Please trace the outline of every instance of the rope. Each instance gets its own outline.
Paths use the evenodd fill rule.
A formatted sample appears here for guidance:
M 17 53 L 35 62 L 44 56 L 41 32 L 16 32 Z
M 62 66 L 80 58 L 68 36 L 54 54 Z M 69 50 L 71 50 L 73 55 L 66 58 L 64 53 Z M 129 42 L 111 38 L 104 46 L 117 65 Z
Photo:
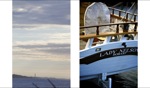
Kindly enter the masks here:
M 133 6 L 134 6 L 135 2 L 134 2 L 130 8 L 126 11 L 126 13 L 121 20 L 122 21 L 124 17 L 125 19 L 125 17 L 127 13 L 127 11 L 128 13 Z

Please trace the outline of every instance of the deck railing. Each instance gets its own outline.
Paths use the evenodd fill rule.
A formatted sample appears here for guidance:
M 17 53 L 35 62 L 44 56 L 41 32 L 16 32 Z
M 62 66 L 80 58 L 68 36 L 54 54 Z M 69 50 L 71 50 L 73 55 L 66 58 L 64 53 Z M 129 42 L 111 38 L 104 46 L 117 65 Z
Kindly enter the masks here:
M 117 11 L 119 17 L 122 18 L 122 15 L 121 17 L 122 13 L 125 13 L 124 17 L 126 17 L 122 19 L 129 20 L 131 20 L 133 15 L 134 19 L 133 20 L 135 23 L 137 19 L 137 14 L 132 13 L 124 11 L 124 10 L 117 9 L 115 8 L 109 7 L 110 11 L 111 11 L 111 15 L 115 16 L 115 14 L 116 16 L 115 11 Z M 129 19 L 129 15 L 131 15 L 131 18 Z
M 116 29 L 116 33 L 119 33 L 119 26 L 121 25 L 126 26 L 130 24 L 136 25 L 134 27 L 134 32 L 138 31 L 137 30 L 137 27 L 138 23 L 136 22 L 127 22 L 125 23 L 110 23 L 98 25 L 86 26 L 81 26 L 80 29 L 87 28 L 91 28 L 96 27 L 96 35 L 99 35 L 99 27 L 106 26 L 108 26 L 117 25 Z M 127 28 L 126 30 L 128 30 Z

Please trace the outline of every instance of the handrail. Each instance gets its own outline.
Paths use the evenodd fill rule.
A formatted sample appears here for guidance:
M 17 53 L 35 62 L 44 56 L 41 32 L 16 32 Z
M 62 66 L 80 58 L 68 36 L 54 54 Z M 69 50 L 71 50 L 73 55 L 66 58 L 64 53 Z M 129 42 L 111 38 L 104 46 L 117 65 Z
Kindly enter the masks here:
M 118 9 L 110 7 L 107 7 L 112 10 L 112 14 L 115 15 L 114 11 L 118 11 L 119 12 L 118 16 L 121 17 L 121 13 L 126 13 L 125 17 L 126 15 L 126 19 L 128 19 L 128 15 L 131 14 L 129 15 L 133 15 L 134 19 L 134 23 L 136 20 L 137 14 L 131 13 L 132 12 L 127 12 L 123 10 Z
M 127 12 L 123 10 L 118 9 L 110 7 L 107 8 L 112 9 L 113 9 L 117 11 L 121 11 L 121 12 L 130 14 L 131 15 L 138 15 L 130 12 Z
M 138 22 L 136 21 L 124 18 L 120 16 L 120 18 L 118 15 L 114 14 L 110 14 L 112 18 L 117 18 L 115 19 L 121 20 L 127 22 Z
M 122 23 L 124 22 L 120 23 L 109 23 L 98 25 L 86 26 L 81 26 L 80 29 L 85 28 L 98 27 L 106 26 L 117 25 L 130 24 L 137 24 L 137 22 L 130 22 Z
M 123 25 L 126 26 L 130 24 L 134 24 L 135 25 L 134 28 L 134 32 L 136 32 L 137 28 L 137 24 L 139 23 L 136 22 L 128 22 L 124 23 L 110 23 L 98 25 L 86 26 L 81 26 L 80 29 L 86 28 L 90 28 L 94 27 L 98 28 L 96 30 L 96 35 L 99 35 L 99 27 L 106 26 L 117 25 L 116 29 L 116 33 L 119 33 L 119 25 Z
M 90 34 L 86 35 L 82 35 L 81 34 L 80 39 L 86 39 L 99 37 L 114 36 L 119 35 L 132 34 L 137 34 L 139 32 L 126 32 L 116 33 L 112 32 L 108 32 L 106 33 L 101 33 L 100 35 Z

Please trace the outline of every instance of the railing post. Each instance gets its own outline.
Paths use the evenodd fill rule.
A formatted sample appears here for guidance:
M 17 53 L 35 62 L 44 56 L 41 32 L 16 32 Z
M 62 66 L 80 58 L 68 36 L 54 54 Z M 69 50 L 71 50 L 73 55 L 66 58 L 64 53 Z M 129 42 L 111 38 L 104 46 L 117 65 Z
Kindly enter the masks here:
M 128 32 L 129 28 L 129 24 L 124 24 L 123 27 L 123 32 Z
M 117 24 L 116 33 L 119 33 L 119 24 Z
M 96 35 L 99 35 L 99 26 L 95 27 L 97 28 L 96 31 Z
M 114 8 L 112 8 L 112 13 L 114 16 Z
M 134 30 L 135 33 L 137 29 L 137 23 L 135 23 Z
M 129 13 L 126 14 L 126 18 L 128 21 L 128 15 Z
M 119 17 L 121 17 L 121 11 L 119 11 Z
M 134 23 L 136 20 L 136 15 L 134 15 Z

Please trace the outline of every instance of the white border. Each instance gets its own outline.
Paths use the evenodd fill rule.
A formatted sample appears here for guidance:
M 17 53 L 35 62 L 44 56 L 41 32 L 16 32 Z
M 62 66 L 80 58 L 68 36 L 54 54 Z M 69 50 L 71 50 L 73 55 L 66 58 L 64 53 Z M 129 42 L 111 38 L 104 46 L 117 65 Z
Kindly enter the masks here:
M 150 87 L 150 10 L 149 12 L 150 5 L 150 1 L 144 1 L 140 0 L 139 2 L 138 0 L 138 32 L 139 34 L 138 39 L 139 39 L 138 44 L 138 86 L 142 88 L 143 87 Z
M 0 57 L 0 87 L 4 88 L 5 87 L 11 87 L 12 85 L 12 1 L 0 1 L 0 24 L 1 22 L 0 29 L 0 42 L 1 40 L 0 47 L 1 52 Z M 150 36 L 150 14 L 149 10 L 150 6 L 150 1 L 145 1 L 139 0 L 141 1 L 138 1 L 138 22 L 139 39 L 138 44 L 139 48 L 138 61 L 138 86 L 141 87 L 150 87 L 149 78 L 150 80 L 150 73 L 149 69 L 150 65 L 150 55 L 149 57 L 150 42 L 149 44 L 150 39 L 149 34 Z M 78 88 L 79 86 L 79 44 L 79 1 L 75 0 L 73 1 L 71 1 L 71 87 L 74 87 Z
M 79 88 L 79 1 L 77 0 L 71 0 L 71 88 Z
M 2 0 L 4 1 L 0 1 L 0 88 L 9 87 L 9 88 L 12 87 L 12 1 L 8 0 L 10 1 L 8 1 Z

